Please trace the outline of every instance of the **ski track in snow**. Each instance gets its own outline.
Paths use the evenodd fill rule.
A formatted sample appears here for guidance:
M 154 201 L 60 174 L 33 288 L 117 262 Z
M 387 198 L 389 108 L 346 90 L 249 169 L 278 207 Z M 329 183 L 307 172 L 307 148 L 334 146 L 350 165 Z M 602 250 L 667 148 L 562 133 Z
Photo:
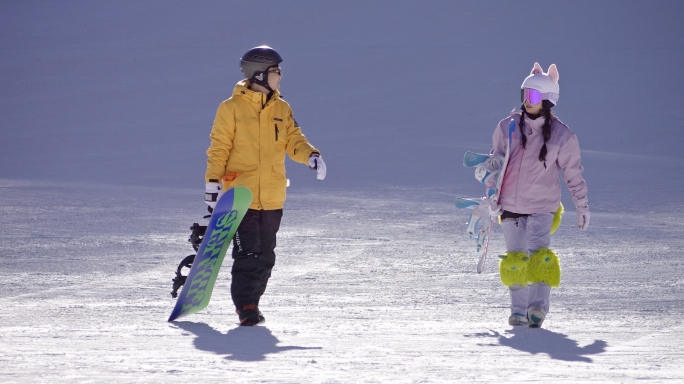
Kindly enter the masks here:
M 552 308 L 542 330 L 508 327 L 508 295 L 498 278 L 496 255 L 504 251 L 500 227 L 496 228 L 485 273 L 477 275 L 474 242 L 464 234 L 467 213 L 453 208 L 453 195 L 446 191 L 393 188 L 385 190 L 327 192 L 323 195 L 290 193 L 279 238 L 276 265 L 261 307 L 268 321 L 263 326 L 239 328 L 229 295 L 230 259 L 225 260 L 210 304 L 204 311 L 170 324 L 166 321 L 175 301 L 169 295 L 175 267 L 193 249 L 186 241 L 192 221 L 200 222 L 204 208 L 195 191 L 63 184 L 46 184 L 0 180 L 2 307 L 0 314 L 0 375 L 3 383 L 44 382 L 168 382 L 191 377 L 205 382 L 330 383 L 365 382 L 406 382 L 595 381 L 684 381 L 682 321 L 682 224 L 672 213 L 651 210 L 636 221 L 632 214 L 594 212 L 589 232 L 578 232 L 573 211 L 568 211 L 559 231 L 552 237 L 552 246 L 561 256 L 563 271 L 562 287 L 552 292 Z

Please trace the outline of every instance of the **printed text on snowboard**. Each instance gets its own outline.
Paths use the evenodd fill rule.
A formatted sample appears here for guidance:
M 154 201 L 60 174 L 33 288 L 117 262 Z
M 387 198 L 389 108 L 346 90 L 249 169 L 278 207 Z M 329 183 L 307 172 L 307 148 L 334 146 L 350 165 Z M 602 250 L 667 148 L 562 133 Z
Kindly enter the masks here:
M 226 244 L 226 240 L 230 241 L 228 235 L 238 215 L 238 211 L 232 210 L 222 216 L 217 220 L 216 227 L 212 232 L 211 236 L 201 256 L 202 260 L 198 265 L 199 269 L 190 283 L 189 289 L 186 296 L 190 303 L 183 306 L 181 312 L 185 312 L 191 308 L 199 305 L 202 301 L 204 297 L 206 287 L 209 282 L 214 269 L 214 266 L 223 248 Z

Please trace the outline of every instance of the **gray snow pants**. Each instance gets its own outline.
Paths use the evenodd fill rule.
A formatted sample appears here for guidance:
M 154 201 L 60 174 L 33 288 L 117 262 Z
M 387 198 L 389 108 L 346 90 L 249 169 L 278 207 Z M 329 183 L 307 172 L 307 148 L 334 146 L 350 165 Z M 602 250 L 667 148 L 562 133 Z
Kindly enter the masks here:
M 550 244 L 550 232 L 554 217 L 554 213 L 537 213 L 514 218 L 507 218 L 502 220 L 502 228 L 506 244 L 507 252 L 520 252 L 530 254 L 541 248 L 548 248 Z M 516 285 L 509 287 L 511 302 L 511 313 L 526 315 L 529 308 L 537 306 L 542 308 L 548 314 L 550 303 L 550 287 L 544 283 L 537 283 L 526 286 Z

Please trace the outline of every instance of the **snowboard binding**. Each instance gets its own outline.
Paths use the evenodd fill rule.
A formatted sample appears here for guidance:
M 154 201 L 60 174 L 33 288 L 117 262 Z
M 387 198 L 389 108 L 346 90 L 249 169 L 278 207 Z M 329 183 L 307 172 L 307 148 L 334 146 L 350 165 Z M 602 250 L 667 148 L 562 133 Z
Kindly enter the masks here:
M 173 289 L 171 293 L 172 298 L 177 298 L 179 289 L 186 283 L 187 275 L 182 274 L 183 267 L 190 269 L 197 254 L 193 254 L 185 257 L 178 266 L 176 272 L 176 277 L 172 279 L 173 283 Z M 192 245 L 196 253 L 198 251 L 207 228 L 207 226 L 201 226 L 197 223 L 193 223 L 192 228 L 190 226 L 191 234 L 188 240 Z

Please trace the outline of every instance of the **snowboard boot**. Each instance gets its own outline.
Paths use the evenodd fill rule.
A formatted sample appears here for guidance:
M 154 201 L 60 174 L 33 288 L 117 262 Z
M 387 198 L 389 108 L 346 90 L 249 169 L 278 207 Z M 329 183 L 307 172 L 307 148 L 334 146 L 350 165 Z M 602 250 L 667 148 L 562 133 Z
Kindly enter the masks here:
M 540 307 L 532 307 L 528 309 L 528 313 L 527 317 L 529 322 L 529 328 L 540 328 L 545 318 L 545 314 L 544 310 Z
M 526 316 L 518 313 L 513 313 L 509 318 L 509 325 L 514 326 L 528 326 L 528 321 Z
M 236 309 L 236 313 L 238 314 L 241 327 L 242 326 L 253 326 L 265 322 L 265 318 L 256 305 L 252 304 L 247 304 L 249 305 L 244 305 L 242 309 Z

